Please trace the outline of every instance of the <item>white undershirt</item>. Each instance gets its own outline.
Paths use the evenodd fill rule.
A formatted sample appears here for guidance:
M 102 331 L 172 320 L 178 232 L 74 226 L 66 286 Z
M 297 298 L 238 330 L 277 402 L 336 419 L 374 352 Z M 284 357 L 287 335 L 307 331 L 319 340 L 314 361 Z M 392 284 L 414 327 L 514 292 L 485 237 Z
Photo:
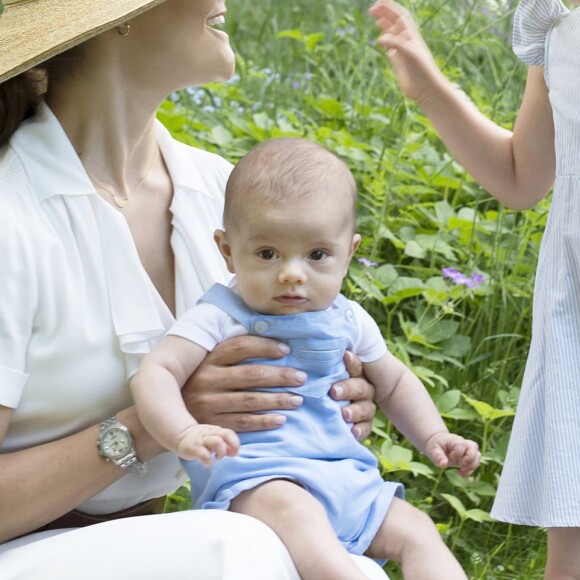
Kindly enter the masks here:
M 220 343 L 230 338 L 247 334 L 247 328 L 233 318 L 218 306 L 208 302 L 200 302 L 177 320 L 168 333 L 185 338 L 201 346 L 209 352 Z M 357 303 L 349 300 L 349 304 L 354 316 L 354 321 L 357 327 L 357 337 L 353 347 L 353 352 L 364 363 L 374 362 L 386 354 L 387 349 L 379 328 L 373 318 Z

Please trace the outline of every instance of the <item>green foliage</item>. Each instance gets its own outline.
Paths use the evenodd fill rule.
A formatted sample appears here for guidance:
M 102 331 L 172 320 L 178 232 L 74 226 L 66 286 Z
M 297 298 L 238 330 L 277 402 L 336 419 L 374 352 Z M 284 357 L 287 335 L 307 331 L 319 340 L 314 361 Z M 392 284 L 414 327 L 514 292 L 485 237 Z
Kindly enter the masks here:
M 367 443 L 376 454 L 384 477 L 405 483 L 407 499 L 431 516 L 471 577 L 481 579 L 542 578 L 545 532 L 503 525 L 490 519 L 489 513 L 505 454 L 531 334 L 531 299 L 537 255 L 550 201 L 518 214 L 506 210 L 489 197 L 450 157 L 422 112 L 400 94 L 383 52 L 375 46 L 376 29 L 366 14 L 367 0 L 297 0 L 293 2 L 258 0 L 230 3 L 228 28 L 238 56 L 237 76 L 229 82 L 181 92 L 163 104 L 158 116 L 180 140 L 216 152 L 235 162 L 256 143 L 272 137 L 299 136 L 318 141 L 344 158 L 352 169 L 359 187 L 359 231 L 364 238 L 358 255 L 376 266 L 354 261 L 343 291 L 362 304 L 378 322 L 390 349 L 423 379 L 450 429 L 480 442 L 484 462 L 475 475 L 464 480 L 452 470 L 440 471 L 398 434 L 380 412 L 375 419 L 373 434 Z M 508 129 L 513 123 L 523 90 L 526 70 L 510 51 L 511 12 L 507 2 L 486 0 L 416 0 L 407 2 L 442 68 L 484 112 Z M 442 273 L 449 266 L 468 276 L 482 275 L 484 282 L 476 287 L 455 283 Z M 189 506 L 183 489 L 172 499 L 174 510 Z M 386 568 L 393 579 L 400 576 L 394 564 Z

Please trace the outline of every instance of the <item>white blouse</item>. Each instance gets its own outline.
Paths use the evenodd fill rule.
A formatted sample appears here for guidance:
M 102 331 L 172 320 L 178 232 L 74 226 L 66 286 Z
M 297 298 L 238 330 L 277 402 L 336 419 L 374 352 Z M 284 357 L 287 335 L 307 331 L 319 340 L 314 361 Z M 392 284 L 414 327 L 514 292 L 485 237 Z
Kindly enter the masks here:
M 55 115 L 44 104 L 37 116 L 21 126 L 8 145 L 0 149 L 0 404 L 14 409 L 13 417 L 0 453 L 22 449 L 66 436 L 96 423 L 132 403 L 127 381 L 143 357 L 175 320 L 142 266 L 125 217 L 99 196 Z M 156 136 L 174 186 L 171 242 L 175 258 L 177 316 L 191 308 L 202 293 L 215 281 L 227 283 L 230 276 L 212 238 L 214 228 L 221 227 L 224 188 L 232 166 L 221 157 L 178 143 L 159 122 Z M 128 474 L 79 508 L 90 513 L 108 513 L 174 490 L 184 477 L 177 460 L 169 453 L 153 459 L 148 476 L 140 480 Z

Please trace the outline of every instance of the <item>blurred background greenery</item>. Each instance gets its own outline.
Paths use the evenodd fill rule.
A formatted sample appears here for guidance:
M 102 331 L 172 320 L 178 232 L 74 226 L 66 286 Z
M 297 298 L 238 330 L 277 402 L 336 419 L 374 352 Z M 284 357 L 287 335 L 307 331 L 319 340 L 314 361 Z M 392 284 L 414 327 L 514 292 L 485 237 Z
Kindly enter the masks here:
M 217 152 L 234 162 L 259 141 L 278 136 L 298 136 L 316 140 L 346 159 L 359 185 L 359 231 L 364 238 L 343 291 L 361 303 L 378 321 L 390 349 L 422 378 L 451 429 L 480 442 L 484 462 L 473 477 L 462 480 L 453 470 L 439 471 L 405 441 L 380 414 L 375 420 L 374 433 L 366 443 L 377 454 L 384 477 L 405 483 L 407 500 L 429 513 L 472 579 L 541 579 L 545 557 L 545 531 L 493 522 L 488 515 L 502 467 L 530 340 L 532 295 L 537 254 L 548 211 L 549 198 L 532 209 L 517 214 L 502 208 L 450 158 L 426 117 L 399 92 L 383 51 L 374 44 L 378 33 L 367 14 L 368 0 L 252 0 L 229 0 L 227 29 L 238 57 L 236 78 L 229 82 L 181 92 L 165 102 L 158 115 L 178 139 Z M 515 3 L 504 0 L 409 0 L 404 4 L 411 10 L 443 71 L 490 117 L 508 128 L 512 126 L 524 88 L 526 69 L 511 52 L 511 20 Z M 185 486 L 171 498 L 170 509 L 184 509 L 190 506 Z M 402 577 L 395 563 L 385 567 L 392 579 Z

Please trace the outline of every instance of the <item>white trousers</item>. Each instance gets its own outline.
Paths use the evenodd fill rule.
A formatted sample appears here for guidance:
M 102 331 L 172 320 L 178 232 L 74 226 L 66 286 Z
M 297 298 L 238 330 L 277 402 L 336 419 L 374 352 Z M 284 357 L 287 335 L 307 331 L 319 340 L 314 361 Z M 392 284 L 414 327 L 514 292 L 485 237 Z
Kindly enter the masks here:
M 0 579 L 5 580 L 221 580 L 300 580 L 297 572 L 284 545 L 272 530 L 258 520 L 241 514 L 215 510 L 197 510 L 121 519 L 77 529 L 40 532 L 0 545 Z M 385 580 L 386 575 L 376 563 L 365 557 L 353 556 L 363 572 L 371 579 Z

